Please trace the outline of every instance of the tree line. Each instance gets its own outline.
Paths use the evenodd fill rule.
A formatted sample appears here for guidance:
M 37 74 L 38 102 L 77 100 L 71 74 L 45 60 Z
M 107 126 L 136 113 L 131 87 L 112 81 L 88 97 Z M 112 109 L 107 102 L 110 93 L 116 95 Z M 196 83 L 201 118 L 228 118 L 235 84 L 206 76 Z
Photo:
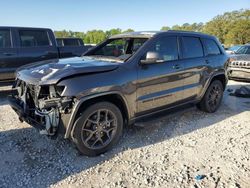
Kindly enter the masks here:
M 211 20 L 206 23 L 196 23 L 188 24 L 190 23 L 185 23 L 181 25 L 175 25 L 171 27 L 167 26 L 163 26 L 160 30 L 181 30 L 201 32 L 213 35 L 217 37 L 220 41 L 222 43 L 227 46 L 239 44 L 243 44 L 250 43 L 250 10 L 246 9 L 242 9 L 235 11 L 229 12 L 225 12 L 224 14 L 216 16 Z M 133 29 L 128 29 L 124 31 L 118 28 L 116 29 L 111 29 L 107 31 L 99 30 L 95 30 L 87 31 L 86 33 L 82 32 L 77 32 L 62 30 L 64 31 L 54 31 L 56 37 L 77 37 L 82 39 L 87 44 L 95 44 L 99 43 L 109 37 L 113 35 L 129 32 L 133 32 Z

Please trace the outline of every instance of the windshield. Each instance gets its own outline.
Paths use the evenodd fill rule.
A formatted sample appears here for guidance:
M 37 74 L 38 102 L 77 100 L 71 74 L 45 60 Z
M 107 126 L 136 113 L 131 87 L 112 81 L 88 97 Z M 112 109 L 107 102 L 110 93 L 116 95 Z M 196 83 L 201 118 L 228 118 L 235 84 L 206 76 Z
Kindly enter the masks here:
M 227 50 L 236 51 L 242 46 L 234 46 L 232 47 L 231 47 Z
M 94 49 L 87 53 L 86 56 L 93 56 L 93 57 L 105 60 L 116 61 L 124 61 L 126 60 L 134 54 L 148 39 L 149 38 L 118 38 L 116 39 L 111 39 L 107 40 L 104 44 L 102 44 Z
M 239 48 L 235 53 L 238 54 L 250 54 L 250 46 L 243 46 Z

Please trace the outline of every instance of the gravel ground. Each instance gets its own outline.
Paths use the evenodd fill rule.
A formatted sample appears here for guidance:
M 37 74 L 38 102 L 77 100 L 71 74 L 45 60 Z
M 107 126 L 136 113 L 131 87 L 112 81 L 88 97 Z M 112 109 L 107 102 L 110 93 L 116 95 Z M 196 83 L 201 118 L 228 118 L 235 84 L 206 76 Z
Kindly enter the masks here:
M 191 108 L 186 111 L 178 112 L 173 116 L 167 117 L 149 127 L 141 128 L 131 128 L 126 130 L 120 143 L 111 151 L 98 157 L 92 157 L 81 156 L 70 142 L 60 137 L 54 140 L 41 135 L 27 124 L 19 122 L 17 117 L 8 105 L 5 99 L 6 91 L 2 91 L 0 95 L 0 168 L 0 187 L 116 187 L 233 187 L 250 187 L 250 99 L 230 96 L 226 90 L 222 106 L 216 113 L 212 114 L 203 113 L 195 108 Z M 243 83 L 230 81 L 228 88 L 239 88 Z

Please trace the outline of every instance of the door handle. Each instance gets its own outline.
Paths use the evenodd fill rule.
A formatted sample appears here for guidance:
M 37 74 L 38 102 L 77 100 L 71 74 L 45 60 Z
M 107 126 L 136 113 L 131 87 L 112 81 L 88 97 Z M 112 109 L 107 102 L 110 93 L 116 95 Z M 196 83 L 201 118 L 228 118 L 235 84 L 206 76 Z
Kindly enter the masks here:
M 180 69 L 180 65 L 178 64 L 177 64 L 172 67 L 175 69 Z
M 3 53 L 3 55 L 7 56 L 11 56 L 15 55 L 15 53 L 11 53 L 5 52 L 7 53 Z

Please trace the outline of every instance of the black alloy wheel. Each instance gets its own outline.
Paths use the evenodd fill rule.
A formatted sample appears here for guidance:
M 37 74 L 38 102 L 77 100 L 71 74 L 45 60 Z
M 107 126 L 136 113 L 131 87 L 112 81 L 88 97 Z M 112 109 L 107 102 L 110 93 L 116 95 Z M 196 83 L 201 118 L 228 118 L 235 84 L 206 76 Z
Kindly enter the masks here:
M 123 118 L 121 113 L 118 107 L 111 103 L 107 102 L 101 102 L 93 105 L 84 110 L 79 118 L 76 120 L 73 135 L 73 139 L 79 151 L 85 155 L 94 156 L 98 155 L 105 152 L 113 146 L 119 139 L 122 133 L 123 125 Z

